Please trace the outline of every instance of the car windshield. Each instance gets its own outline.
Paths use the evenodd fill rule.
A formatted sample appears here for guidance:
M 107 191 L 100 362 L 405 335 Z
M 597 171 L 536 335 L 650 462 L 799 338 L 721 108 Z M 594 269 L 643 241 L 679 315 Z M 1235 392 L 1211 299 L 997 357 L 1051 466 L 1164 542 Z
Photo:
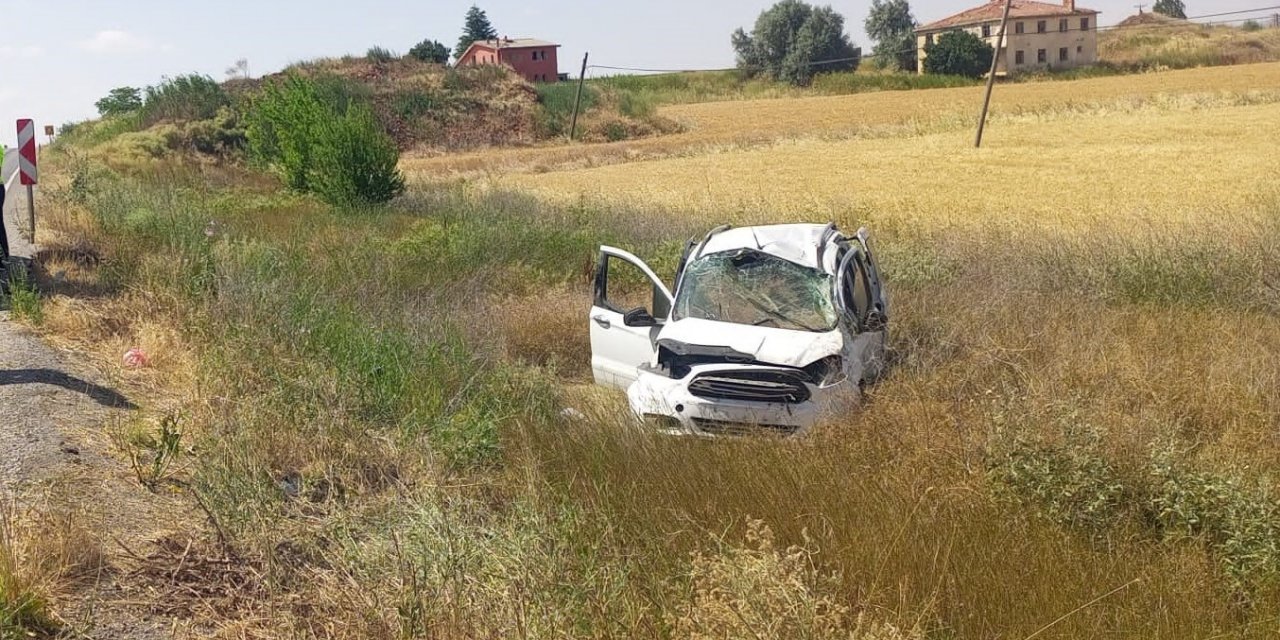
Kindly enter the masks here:
M 815 269 L 802 266 L 769 254 L 750 249 L 706 255 L 687 266 L 675 304 L 674 319 L 694 318 L 748 325 L 820 332 L 830 331 L 836 326 L 837 316 L 833 301 L 831 277 Z

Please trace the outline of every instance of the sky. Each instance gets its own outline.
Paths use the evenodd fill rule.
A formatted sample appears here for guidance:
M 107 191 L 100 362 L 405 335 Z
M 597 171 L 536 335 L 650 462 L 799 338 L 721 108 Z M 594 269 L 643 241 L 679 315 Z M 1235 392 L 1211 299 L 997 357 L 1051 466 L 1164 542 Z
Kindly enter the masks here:
M 237 59 L 248 59 L 252 76 L 274 72 L 293 62 L 324 56 L 360 55 L 375 44 L 401 53 L 425 38 L 438 39 L 452 48 L 461 32 L 463 17 L 472 0 L 218 0 L 0 0 L 0 142 L 14 145 L 16 118 L 34 117 L 38 128 L 95 117 L 94 102 L 115 87 L 152 85 L 164 77 L 196 72 L 220 79 Z M 477 0 L 501 35 L 547 39 L 560 43 L 560 70 L 576 77 L 583 53 L 589 50 L 593 64 L 664 69 L 723 68 L 734 64 L 728 35 L 737 27 L 749 25 L 774 0 Z M 846 28 L 857 46 L 871 47 L 861 27 L 871 0 L 817 0 L 816 4 L 829 4 L 846 17 Z M 911 4 L 917 21 L 929 22 L 973 6 L 981 0 L 914 0 Z M 1278 5 L 1280 0 L 1187 0 L 1189 16 Z M 1100 25 L 1113 24 L 1136 12 L 1134 0 L 1079 0 L 1079 5 L 1102 11 Z

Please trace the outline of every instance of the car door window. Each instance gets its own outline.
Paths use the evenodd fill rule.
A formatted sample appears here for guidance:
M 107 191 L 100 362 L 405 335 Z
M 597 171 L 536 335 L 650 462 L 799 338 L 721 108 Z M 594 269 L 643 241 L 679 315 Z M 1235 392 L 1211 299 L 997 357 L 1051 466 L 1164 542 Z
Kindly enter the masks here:
M 666 294 L 638 265 L 617 256 L 606 254 L 602 256 L 596 281 L 596 305 L 621 314 L 640 308 L 647 310 L 656 318 L 660 320 L 665 319 L 669 313 L 669 300 Z
M 862 252 L 858 249 L 850 249 L 843 253 L 840 262 L 843 266 L 844 271 L 841 281 L 841 296 L 846 312 L 850 314 L 856 326 L 860 330 L 864 327 L 872 305 L 871 287 L 867 271 L 867 266 Z

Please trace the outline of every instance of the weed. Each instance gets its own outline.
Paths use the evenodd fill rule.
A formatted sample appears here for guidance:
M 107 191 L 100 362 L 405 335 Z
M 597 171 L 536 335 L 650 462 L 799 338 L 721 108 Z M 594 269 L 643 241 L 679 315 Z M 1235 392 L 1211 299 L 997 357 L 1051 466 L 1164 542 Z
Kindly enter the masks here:
M 182 433 L 179 427 L 179 418 L 174 414 L 169 414 L 162 418 L 152 434 L 146 431 L 121 432 L 115 437 L 116 445 L 128 454 L 131 466 L 139 482 L 145 486 L 154 490 L 171 479 L 175 463 L 182 453 Z
M 43 303 L 40 294 L 25 268 L 17 265 L 12 265 L 9 272 L 8 295 L 9 308 L 14 318 L 21 319 L 33 325 L 40 325 L 44 320 Z

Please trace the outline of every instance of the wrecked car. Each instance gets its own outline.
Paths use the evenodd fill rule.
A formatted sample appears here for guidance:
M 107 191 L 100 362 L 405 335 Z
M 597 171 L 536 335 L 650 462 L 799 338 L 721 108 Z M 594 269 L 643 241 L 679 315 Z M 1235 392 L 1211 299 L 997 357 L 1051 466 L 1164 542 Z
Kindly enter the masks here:
M 798 434 L 823 417 L 848 411 L 859 403 L 862 383 L 874 380 L 884 369 L 889 312 L 887 298 L 866 228 L 849 237 L 833 224 L 792 224 L 734 228 L 722 226 L 688 242 L 676 269 L 674 288 L 669 288 L 646 263 L 625 250 L 601 246 L 594 282 L 594 299 L 589 317 L 592 370 L 597 384 L 625 389 L 633 412 L 640 420 L 665 432 L 702 435 Z

